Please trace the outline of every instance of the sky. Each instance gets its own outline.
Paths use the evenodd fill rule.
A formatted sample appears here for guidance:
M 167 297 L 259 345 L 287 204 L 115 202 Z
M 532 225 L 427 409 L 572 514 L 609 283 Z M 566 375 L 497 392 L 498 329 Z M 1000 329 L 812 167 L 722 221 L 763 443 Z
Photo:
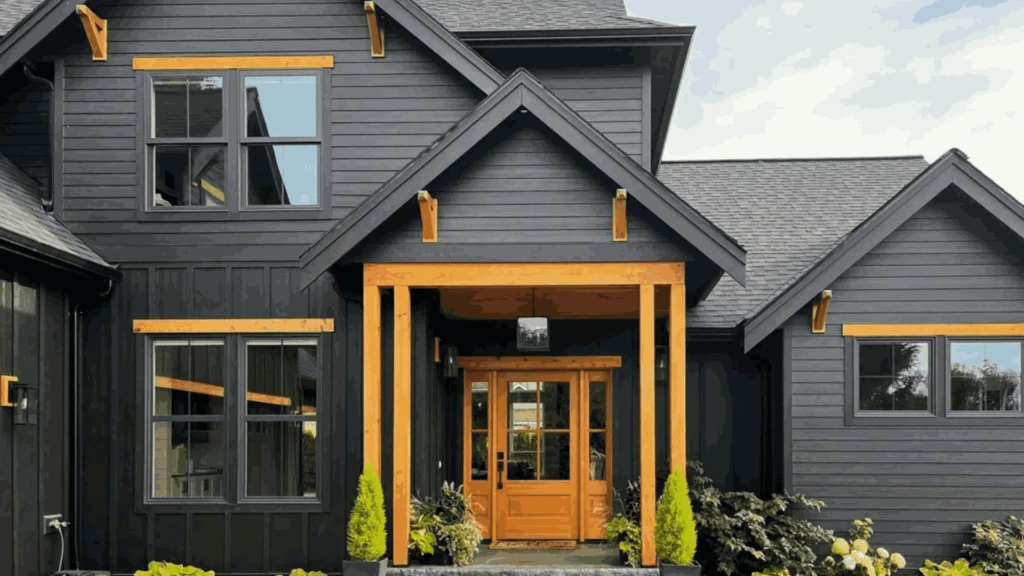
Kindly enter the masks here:
M 964 151 L 977 167 L 1019 200 L 1024 201 L 1024 13 L 1024 0 L 625 0 L 630 15 L 697 27 L 665 150 L 665 159 L 683 159 L 922 155 L 930 162 L 952 147 Z

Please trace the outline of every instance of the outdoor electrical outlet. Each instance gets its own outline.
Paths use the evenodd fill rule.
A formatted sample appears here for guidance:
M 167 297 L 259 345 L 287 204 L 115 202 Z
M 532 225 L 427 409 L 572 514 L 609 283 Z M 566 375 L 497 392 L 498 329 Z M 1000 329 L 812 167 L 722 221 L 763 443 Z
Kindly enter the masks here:
M 55 520 L 59 522 L 63 522 L 63 514 L 53 514 L 51 515 L 43 515 L 43 534 L 57 533 L 57 529 L 50 524 Z

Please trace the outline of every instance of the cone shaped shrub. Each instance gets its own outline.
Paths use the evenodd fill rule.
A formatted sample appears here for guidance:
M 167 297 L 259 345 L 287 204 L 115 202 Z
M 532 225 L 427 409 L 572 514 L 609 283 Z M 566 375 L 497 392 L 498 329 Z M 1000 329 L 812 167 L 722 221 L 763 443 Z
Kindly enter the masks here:
M 692 564 L 696 551 L 697 533 L 686 480 L 681 470 L 677 467 L 666 480 L 663 493 L 658 503 L 655 522 L 655 545 L 658 556 L 662 559 L 677 565 L 685 566 Z
M 371 562 L 381 559 L 386 552 L 386 523 L 382 485 L 379 476 L 372 466 L 367 465 L 360 476 L 356 500 L 348 523 L 347 546 L 349 556 L 356 560 Z

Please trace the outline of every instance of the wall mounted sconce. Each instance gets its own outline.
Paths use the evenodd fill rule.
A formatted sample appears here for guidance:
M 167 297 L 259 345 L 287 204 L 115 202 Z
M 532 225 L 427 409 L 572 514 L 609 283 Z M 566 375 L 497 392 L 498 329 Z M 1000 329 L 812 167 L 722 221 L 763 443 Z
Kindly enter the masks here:
M 444 363 L 444 378 L 457 378 L 459 374 L 459 357 L 458 348 L 455 346 L 445 346 Z
M 655 346 L 655 381 L 667 381 L 669 376 L 669 361 L 668 346 Z

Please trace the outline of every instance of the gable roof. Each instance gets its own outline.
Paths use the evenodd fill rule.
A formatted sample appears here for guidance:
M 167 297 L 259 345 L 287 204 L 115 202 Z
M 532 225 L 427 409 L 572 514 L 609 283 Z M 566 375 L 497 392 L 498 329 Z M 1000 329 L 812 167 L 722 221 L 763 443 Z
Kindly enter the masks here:
M 623 0 L 560 0 L 556 1 L 496 0 L 414 0 L 451 31 L 457 33 L 474 32 L 530 31 L 621 29 L 655 28 L 672 26 L 664 23 L 628 16 Z
M 876 211 L 785 286 L 777 291 L 757 312 L 750 315 L 744 327 L 744 347 L 748 351 L 781 325 L 893 232 L 942 192 L 952 187 L 966 195 L 1018 236 L 1024 239 L 1024 207 L 1016 200 L 976 168 L 960 150 L 952 149 L 930 165 Z
M 300 262 L 304 286 L 309 285 L 367 237 L 392 215 L 514 113 L 526 109 L 611 180 L 629 191 L 630 195 L 711 261 L 741 284 L 745 282 L 745 252 L 736 242 L 675 194 L 573 111 L 524 69 L 518 69 L 501 86 L 360 204 L 304 253 Z
M 52 216 L 44 211 L 41 201 L 42 195 L 41 185 L 7 159 L 0 154 L 0 246 L 23 255 L 55 265 L 114 279 L 119 277 L 118 271 L 104 260 Z
M 688 325 L 695 328 L 732 329 L 767 304 L 775 293 L 785 288 L 901 189 L 928 165 L 919 157 L 693 161 L 663 161 L 657 176 L 677 194 L 743 244 L 747 251 L 747 283 L 744 287 L 724 277 L 705 299 L 688 312 Z
M 0 0 L 0 36 L 5 35 L 41 2 L 39 0 Z

